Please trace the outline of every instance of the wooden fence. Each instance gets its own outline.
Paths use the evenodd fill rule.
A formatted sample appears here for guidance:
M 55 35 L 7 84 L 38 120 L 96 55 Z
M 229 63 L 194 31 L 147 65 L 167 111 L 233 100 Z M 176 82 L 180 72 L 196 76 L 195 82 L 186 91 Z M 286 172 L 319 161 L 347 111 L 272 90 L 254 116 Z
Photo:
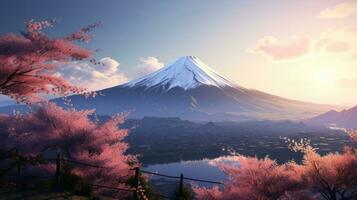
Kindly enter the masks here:
M 184 200 L 183 196 L 184 192 L 184 181 L 186 180 L 190 181 L 208 183 L 212 184 L 223 185 L 223 183 L 221 182 L 186 177 L 182 173 L 178 176 L 167 175 L 149 171 L 143 170 L 137 167 L 138 168 L 130 169 L 135 171 L 135 177 L 134 175 L 135 180 L 134 187 L 130 188 L 121 188 L 112 186 L 93 184 L 92 187 L 120 191 L 131 192 L 133 195 L 133 199 L 138 200 L 144 200 L 149 199 L 145 196 L 147 195 L 159 197 L 164 199 L 175 200 Z M 158 193 L 149 192 L 144 190 L 144 188 L 140 182 L 140 173 L 147 174 L 153 176 L 158 176 L 170 179 L 175 179 L 179 181 L 178 197 L 168 196 Z M 56 159 L 43 159 L 50 163 L 55 162 L 56 166 L 55 172 L 55 176 L 50 176 L 46 178 L 54 178 L 55 182 L 55 186 L 59 191 L 61 187 L 61 173 L 62 165 L 63 161 L 76 165 L 91 167 L 97 168 L 101 168 L 101 166 L 97 166 L 90 164 L 81 162 L 75 160 L 62 158 L 61 154 L 57 153 Z M 21 168 L 25 165 L 19 161 L 16 161 L 12 167 L 16 167 L 17 171 L 16 180 L 19 181 L 21 176 Z

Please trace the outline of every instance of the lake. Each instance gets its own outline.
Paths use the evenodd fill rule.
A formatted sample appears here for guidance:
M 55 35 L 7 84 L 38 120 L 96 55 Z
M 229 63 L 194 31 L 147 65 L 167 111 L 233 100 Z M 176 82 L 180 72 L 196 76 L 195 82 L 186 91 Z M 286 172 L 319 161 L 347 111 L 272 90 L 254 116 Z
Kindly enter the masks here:
M 180 176 L 181 173 L 186 177 L 197 179 L 201 179 L 210 181 L 223 182 L 228 178 L 217 166 L 217 164 L 222 163 L 228 163 L 237 165 L 237 163 L 234 156 L 225 156 L 212 159 L 207 159 L 191 161 L 184 161 L 172 163 L 162 164 L 158 164 L 150 165 L 144 168 L 144 170 L 162 174 L 173 176 Z M 178 180 L 156 176 L 152 176 L 149 178 L 153 181 L 162 183 L 168 181 L 173 181 L 177 182 Z M 209 183 L 195 182 L 185 180 L 186 183 L 191 183 L 196 184 L 200 186 L 211 187 L 216 184 Z

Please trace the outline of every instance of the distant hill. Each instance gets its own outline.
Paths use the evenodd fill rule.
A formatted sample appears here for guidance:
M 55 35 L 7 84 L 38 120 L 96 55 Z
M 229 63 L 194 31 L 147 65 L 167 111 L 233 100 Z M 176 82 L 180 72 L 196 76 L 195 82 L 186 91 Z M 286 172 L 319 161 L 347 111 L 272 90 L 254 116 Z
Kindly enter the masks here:
M 334 110 L 329 111 L 325 113 L 312 118 L 306 122 L 311 124 L 328 125 L 334 124 L 337 126 L 347 128 L 357 128 L 357 106 L 354 107 L 349 109 L 346 109 L 339 112 Z
M 13 100 L 0 100 L 0 107 L 12 105 L 13 105 L 17 103 Z
M 285 121 L 268 121 L 222 122 L 195 122 L 174 118 L 147 117 L 142 119 L 129 119 L 120 127 L 130 129 L 129 133 L 125 140 L 129 145 L 128 153 L 138 155 L 140 161 L 143 165 L 164 163 L 179 162 L 183 160 L 200 160 L 206 158 L 215 158 L 229 154 L 228 149 L 233 149 L 240 154 L 248 156 L 256 156 L 263 158 L 268 155 L 271 158 L 281 163 L 293 159 L 299 163 L 302 158 L 302 154 L 288 150 L 288 145 L 280 138 L 284 136 L 294 139 L 309 138 L 318 150 L 319 153 L 325 154 L 331 152 L 342 151 L 345 144 L 351 146 L 352 144 L 347 135 L 341 131 L 329 129 L 321 126 L 310 126 L 301 122 Z M 341 145 L 342 141 L 345 143 Z

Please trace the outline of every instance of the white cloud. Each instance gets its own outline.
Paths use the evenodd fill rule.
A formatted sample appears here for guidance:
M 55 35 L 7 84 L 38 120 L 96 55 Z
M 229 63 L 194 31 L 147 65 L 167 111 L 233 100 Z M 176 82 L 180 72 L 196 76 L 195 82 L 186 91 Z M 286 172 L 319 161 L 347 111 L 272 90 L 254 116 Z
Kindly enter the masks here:
M 99 64 L 95 65 L 91 64 L 85 62 L 77 61 L 70 63 L 63 67 L 61 69 L 58 73 L 59 76 L 61 76 L 68 81 L 77 86 L 85 87 L 90 90 L 98 90 L 118 85 L 127 82 L 127 78 L 124 74 L 120 72 L 119 67 L 120 63 L 111 58 L 107 57 L 101 59 Z
M 346 2 L 335 5 L 333 8 L 327 8 L 321 11 L 318 16 L 319 18 L 330 19 L 341 19 L 346 18 L 352 15 L 357 14 L 357 2 Z
M 159 60 L 157 58 L 150 56 L 146 57 L 142 57 L 139 59 L 140 63 L 137 67 L 136 74 L 137 78 L 138 77 L 148 74 L 157 70 L 163 67 L 164 65 L 164 63 L 159 62 Z
M 98 64 L 95 65 L 90 63 L 79 61 L 75 61 L 67 64 L 61 68 L 57 75 L 62 77 L 71 83 L 77 86 L 84 87 L 90 90 L 98 90 L 119 85 L 127 82 L 128 80 L 127 76 L 120 70 L 120 63 L 116 60 L 109 57 L 105 57 L 100 59 Z M 159 69 L 165 65 L 156 58 L 151 56 L 138 58 L 140 62 L 137 66 L 136 74 L 135 72 L 136 77 L 144 75 L 150 73 Z
M 120 64 L 120 63 L 113 59 L 109 57 L 106 57 L 99 60 L 100 63 L 97 67 L 96 65 L 96 69 L 106 74 L 111 74 L 116 72 L 117 71 Z

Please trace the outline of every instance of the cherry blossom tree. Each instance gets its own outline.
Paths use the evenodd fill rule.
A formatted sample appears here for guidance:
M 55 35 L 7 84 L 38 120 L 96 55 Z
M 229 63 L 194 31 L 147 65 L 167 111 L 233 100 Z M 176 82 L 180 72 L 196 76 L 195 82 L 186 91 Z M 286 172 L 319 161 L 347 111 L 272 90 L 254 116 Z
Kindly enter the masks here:
M 56 20 L 48 21 L 38 21 L 30 20 L 27 24 L 27 30 L 19 34 L 11 33 L 0 36 L 0 94 L 6 95 L 20 102 L 30 103 L 41 99 L 39 94 L 44 93 L 44 94 L 67 95 L 71 93 L 84 93 L 85 89 L 74 86 L 70 84 L 62 78 L 56 75 L 57 68 L 64 66 L 63 63 L 75 60 L 89 59 L 91 56 L 91 51 L 75 44 L 75 42 L 88 42 L 90 39 L 89 32 L 99 25 L 97 24 L 90 25 L 74 33 L 61 38 L 52 38 L 43 33 L 43 29 L 53 26 Z
M 357 150 L 346 146 L 344 152 L 340 153 L 330 153 L 326 155 L 319 155 L 314 148 L 310 147 L 310 141 L 304 139 L 296 141 L 285 138 L 289 145 L 290 150 L 304 152 L 303 164 L 287 163 L 279 165 L 274 161 L 267 158 L 263 159 L 241 156 L 236 157 L 237 165 L 227 164 L 222 164 L 218 165 L 229 178 L 222 191 L 218 187 L 210 189 L 204 188 L 195 188 L 198 199 L 213 200 L 229 200 L 233 199 L 242 200 L 252 200 L 289 199 L 293 200 L 298 199 L 315 199 L 338 200 L 357 199 Z M 348 132 L 352 139 L 355 139 L 355 131 Z
M 31 165 L 25 168 L 32 174 L 48 172 L 53 175 L 54 169 L 54 164 L 43 164 L 43 154 L 61 152 L 62 157 L 69 161 L 82 162 L 95 167 L 90 168 L 77 165 L 72 166 L 71 173 L 88 180 L 92 184 L 102 184 L 114 187 L 125 186 L 126 181 L 134 174 L 128 167 L 135 167 L 137 160 L 135 156 L 124 155 L 128 146 L 123 140 L 128 131 L 117 127 L 124 122 L 125 115 L 118 115 L 103 123 L 89 118 L 94 114 L 94 110 L 84 110 L 64 109 L 49 102 L 44 102 L 31 107 L 29 113 L 20 113 L 16 112 L 12 115 L 0 115 L 0 165 L 6 169 L 0 173 L 0 177 L 10 171 L 17 163 L 7 159 L 12 149 L 16 150 L 15 157 Z M 57 70 L 69 61 L 86 59 L 95 64 L 98 63 L 91 56 L 91 51 L 77 45 L 76 42 L 87 42 L 91 39 L 88 33 L 99 25 L 94 24 L 81 29 L 74 33 L 61 38 L 51 38 L 41 31 L 54 25 L 55 21 L 32 21 L 27 22 L 27 30 L 19 34 L 12 33 L 0 36 L 0 94 L 6 95 L 20 102 L 31 104 L 41 99 L 41 94 L 67 95 L 73 93 L 88 93 L 86 89 L 72 85 L 56 74 Z
M 131 177 L 133 172 L 129 168 L 134 167 L 137 162 L 136 157 L 124 154 L 128 146 L 122 139 L 127 135 L 127 130 L 123 129 L 118 129 L 118 126 L 124 122 L 125 116 L 121 115 L 116 116 L 105 122 L 94 121 L 89 118 L 93 113 L 93 110 L 76 111 L 75 109 L 66 110 L 51 103 L 47 103 L 26 114 L 15 113 L 14 115 L 1 116 L 0 121 L 0 129 L 1 133 L 0 144 L 1 148 L 10 148 L 15 146 L 19 154 L 29 156 L 34 156 L 53 149 L 62 153 L 63 158 L 77 161 L 99 167 L 74 166 L 73 172 L 77 175 L 91 181 L 92 184 L 102 184 L 112 186 L 124 186 L 126 181 Z M 44 169 L 49 170 L 54 169 L 50 167 Z
M 317 192 L 323 199 L 330 200 L 335 200 L 339 199 L 344 200 L 357 198 L 357 151 L 354 149 L 346 147 L 344 153 L 330 153 L 326 155 L 322 156 L 310 149 L 305 152 L 303 163 L 304 170 L 303 177 L 305 180 L 304 182 L 308 184 L 309 190 L 312 192 Z
M 356 143 L 357 143 L 357 131 L 355 130 L 346 130 L 347 133 L 350 138 Z
M 238 165 L 226 164 L 217 164 L 229 178 L 228 182 L 226 182 L 223 190 L 220 190 L 216 187 L 211 189 L 203 188 L 195 188 L 195 191 L 199 199 L 204 199 L 241 200 L 264 200 L 287 199 L 308 199 L 301 180 L 302 168 L 294 163 L 288 163 L 281 165 L 279 165 L 274 161 L 268 158 L 260 159 L 253 157 L 238 156 L 236 159 Z

